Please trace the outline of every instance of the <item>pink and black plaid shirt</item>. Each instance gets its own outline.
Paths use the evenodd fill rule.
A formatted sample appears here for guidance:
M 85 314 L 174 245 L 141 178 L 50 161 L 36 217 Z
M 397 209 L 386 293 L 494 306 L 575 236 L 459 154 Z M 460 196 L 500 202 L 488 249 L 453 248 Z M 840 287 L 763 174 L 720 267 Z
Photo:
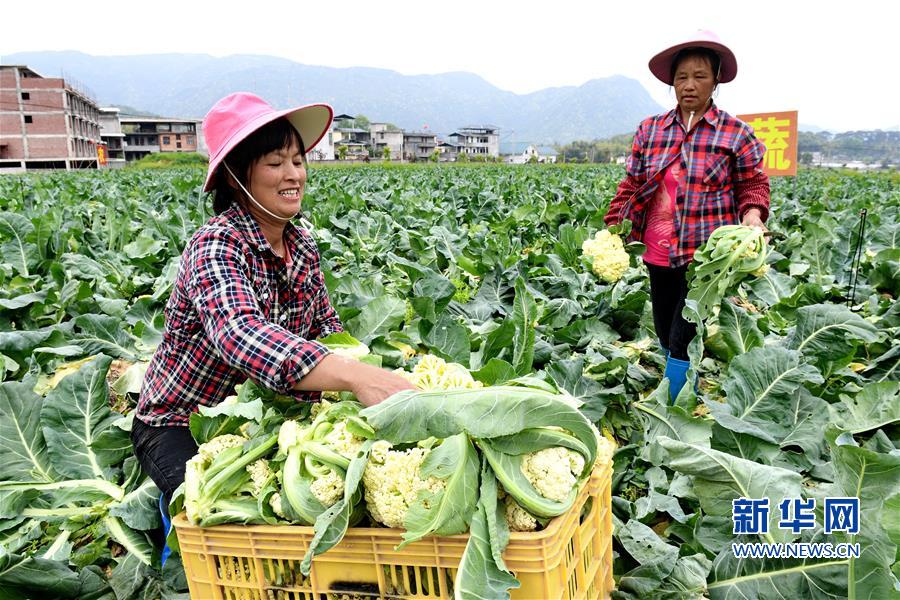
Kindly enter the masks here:
M 148 367 L 136 413 L 137 418 L 151 426 L 187 426 L 190 415 L 201 406 L 215 405 L 234 392 L 234 386 L 248 378 L 270 389 L 309 401 L 318 400 L 319 393 L 293 392 L 292 387 L 330 352 L 313 339 L 344 330 L 329 300 L 320 267 L 320 256 L 311 235 L 289 223 L 285 230 L 285 242 L 293 260 L 290 265 L 276 255 L 255 220 L 236 203 L 222 214 L 212 218 L 194 234 L 182 255 L 179 272 L 165 310 L 166 324 L 164 335 Z
M 640 241 L 643 232 L 646 209 L 661 183 L 666 170 L 675 160 L 680 160 L 685 183 L 678 188 L 674 217 L 675 237 L 672 241 L 670 253 L 670 266 L 678 267 L 690 262 L 695 250 L 704 243 L 715 229 L 723 225 L 739 223 L 745 212 L 752 208 L 759 208 L 763 222 L 767 219 L 769 210 L 769 181 L 761 166 L 766 148 L 755 136 L 750 126 L 712 105 L 687 136 L 678 110 L 647 118 L 639 126 L 634 138 L 632 152 L 626 163 L 626 177 L 621 183 L 605 217 L 605 222 L 609 225 L 628 219 L 634 223 L 630 239 Z

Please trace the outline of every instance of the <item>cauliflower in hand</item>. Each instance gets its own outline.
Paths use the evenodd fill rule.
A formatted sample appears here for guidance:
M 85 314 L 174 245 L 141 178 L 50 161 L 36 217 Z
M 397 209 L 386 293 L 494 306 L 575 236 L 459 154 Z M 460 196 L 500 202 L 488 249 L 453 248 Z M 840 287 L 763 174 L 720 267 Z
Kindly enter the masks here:
M 618 235 L 612 234 L 606 230 L 601 230 L 592 238 L 586 239 L 582 246 L 583 255 L 589 257 L 592 261 L 592 270 L 599 277 L 608 283 L 615 283 L 623 276 L 630 263 L 629 255 L 625 250 L 622 239 Z

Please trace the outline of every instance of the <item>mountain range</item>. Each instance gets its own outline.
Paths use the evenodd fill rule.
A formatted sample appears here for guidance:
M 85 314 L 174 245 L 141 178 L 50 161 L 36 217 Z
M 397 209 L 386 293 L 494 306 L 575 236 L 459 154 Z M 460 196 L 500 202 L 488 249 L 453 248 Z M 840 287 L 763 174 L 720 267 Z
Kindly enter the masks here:
M 362 67 L 340 68 L 305 65 L 282 58 L 254 55 L 235 55 L 221 58 L 200 54 L 161 54 L 126 56 L 96 56 L 68 50 L 64 52 L 27 52 L 5 55 L 2 63 L 25 65 L 46 77 L 62 77 L 87 89 L 101 105 L 124 105 L 168 117 L 202 117 L 218 99 L 234 91 L 253 91 L 278 108 L 313 102 L 328 102 L 339 113 L 366 115 L 371 121 L 392 123 L 407 130 L 427 129 L 445 135 L 462 126 L 490 124 L 501 128 L 501 140 L 544 144 L 565 143 L 578 139 L 596 139 L 633 131 L 640 119 L 663 110 L 637 81 L 620 75 L 591 80 L 579 86 L 553 87 L 522 95 L 500 89 L 473 73 L 453 72 L 434 75 L 406 75 L 390 70 Z

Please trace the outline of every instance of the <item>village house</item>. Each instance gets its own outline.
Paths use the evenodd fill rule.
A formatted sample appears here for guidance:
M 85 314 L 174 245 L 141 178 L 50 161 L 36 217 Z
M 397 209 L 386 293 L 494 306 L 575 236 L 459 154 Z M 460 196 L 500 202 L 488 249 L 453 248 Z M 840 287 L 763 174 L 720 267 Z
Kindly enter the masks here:
M 100 159 L 100 167 L 117 168 L 123 167 L 126 161 L 124 149 L 125 145 L 125 136 L 122 131 L 119 116 L 120 109 L 115 107 L 99 107 L 100 121 L 100 133 L 104 151 L 106 156 Z
M 477 126 L 464 127 L 457 130 L 449 136 L 451 142 L 457 146 L 458 150 L 458 154 L 465 154 L 470 157 L 478 156 L 491 157 L 499 157 L 499 128 L 495 126 L 487 125 L 483 126 Z
M 197 119 L 184 119 L 160 117 L 120 116 L 121 131 L 125 135 L 124 144 L 125 159 L 130 162 L 144 157 L 152 153 L 163 152 L 199 152 L 204 154 L 208 152 L 202 139 L 201 120 Z
M 97 168 L 98 162 L 98 148 L 101 144 L 99 107 L 89 92 L 62 78 L 46 78 L 24 65 L 0 65 L 0 170 Z
M 551 163 L 555 163 L 557 158 L 557 153 L 553 148 L 546 146 L 537 146 L 530 144 L 524 148 L 521 153 L 509 155 L 506 160 L 507 164 Z
M 436 134 L 422 131 L 411 131 L 403 133 L 404 160 L 415 161 L 421 161 L 430 160 L 437 146 Z

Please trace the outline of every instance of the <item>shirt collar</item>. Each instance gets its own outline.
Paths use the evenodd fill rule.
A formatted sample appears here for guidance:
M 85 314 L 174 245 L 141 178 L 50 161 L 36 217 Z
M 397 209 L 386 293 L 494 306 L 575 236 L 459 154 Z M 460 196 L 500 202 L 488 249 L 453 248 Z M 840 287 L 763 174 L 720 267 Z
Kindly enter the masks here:
M 263 234 L 259 224 L 240 202 L 232 202 L 231 207 L 222 215 L 235 226 L 235 228 L 246 236 L 251 246 L 260 252 L 268 250 L 274 254 L 274 250 Z M 286 222 L 284 235 L 286 239 L 294 248 L 298 247 L 298 241 L 300 237 L 300 232 L 292 222 Z
M 702 115 L 701 119 L 705 120 L 714 127 L 716 128 L 720 111 L 713 101 L 708 110 Z M 665 116 L 663 122 L 663 127 L 667 128 L 671 126 L 675 123 L 683 124 L 680 114 L 680 112 L 677 107 L 668 112 Z

